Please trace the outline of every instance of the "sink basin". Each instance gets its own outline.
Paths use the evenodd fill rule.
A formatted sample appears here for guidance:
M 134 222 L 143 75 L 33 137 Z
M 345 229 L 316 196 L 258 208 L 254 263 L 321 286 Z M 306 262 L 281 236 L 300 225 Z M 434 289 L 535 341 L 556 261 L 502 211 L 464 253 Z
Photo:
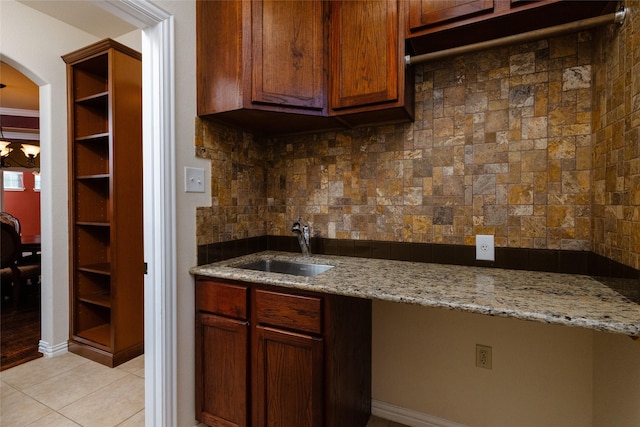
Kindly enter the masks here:
M 238 268 L 260 271 L 267 272 L 281 273 L 299 276 L 315 276 L 334 267 L 330 265 L 313 264 L 293 262 L 277 260 L 266 259 L 236 266 Z

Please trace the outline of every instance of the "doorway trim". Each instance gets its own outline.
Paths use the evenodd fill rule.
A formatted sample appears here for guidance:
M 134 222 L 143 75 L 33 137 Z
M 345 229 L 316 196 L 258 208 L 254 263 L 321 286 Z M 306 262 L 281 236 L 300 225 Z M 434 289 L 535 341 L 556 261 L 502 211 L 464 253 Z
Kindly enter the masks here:
M 176 250 L 175 135 L 175 114 L 174 21 L 173 16 L 147 0 L 99 0 L 99 6 L 142 30 L 143 164 L 144 252 L 147 266 L 144 288 L 145 404 L 145 426 L 150 427 L 171 427 L 177 425 L 177 364 L 176 265 L 177 261 Z

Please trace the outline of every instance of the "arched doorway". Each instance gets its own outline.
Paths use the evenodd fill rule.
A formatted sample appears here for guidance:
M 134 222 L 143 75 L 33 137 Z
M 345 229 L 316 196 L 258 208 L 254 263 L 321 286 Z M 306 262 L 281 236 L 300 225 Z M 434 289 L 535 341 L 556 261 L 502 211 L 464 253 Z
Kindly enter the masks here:
M 4 216 L 14 221 L 22 244 L 22 249 L 18 262 L 24 272 L 30 271 L 30 277 L 23 277 L 22 286 L 7 279 L 4 274 L 2 284 L 0 333 L 1 341 L 0 350 L 2 370 L 12 367 L 41 356 L 38 350 L 41 333 L 40 318 L 40 282 L 37 277 L 41 260 L 40 243 L 41 227 L 39 152 L 40 148 L 39 127 L 39 86 L 17 69 L 4 61 L 0 61 L 0 75 L 2 79 L 0 87 L 0 137 L 3 150 L 0 174 L 0 210 Z

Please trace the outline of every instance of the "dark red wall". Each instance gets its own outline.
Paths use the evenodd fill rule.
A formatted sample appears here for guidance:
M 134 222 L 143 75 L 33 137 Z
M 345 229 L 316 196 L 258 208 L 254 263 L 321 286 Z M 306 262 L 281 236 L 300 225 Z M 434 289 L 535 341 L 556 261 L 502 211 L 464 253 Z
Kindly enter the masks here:
M 16 191 L 4 190 L 4 210 L 18 218 L 21 224 L 21 235 L 40 235 L 40 192 L 33 191 L 34 185 L 34 175 L 28 171 L 23 172 L 24 191 Z

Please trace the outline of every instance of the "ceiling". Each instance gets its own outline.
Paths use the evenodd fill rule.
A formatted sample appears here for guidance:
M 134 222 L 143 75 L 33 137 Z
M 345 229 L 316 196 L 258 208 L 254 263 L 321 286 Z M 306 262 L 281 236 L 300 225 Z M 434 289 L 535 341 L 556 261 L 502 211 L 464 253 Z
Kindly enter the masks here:
M 133 31 L 137 28 L 98 6 L 98 2 L 87 0 L 17 0 L 18 2 L 72 26 L 101 38 L 109 37 L 114 38 Z M 0 108 L 39 110 L 39 96 L 38 87 L 25 76 L 14 68 L 4 62 L 0 62 L 0 83 L 5 84 L 6 88 L 0 89 Z
M 133 31 L 137 28 L 100 7 L 96 1 L 84 0 L 16 0 L 23 4 L 61 21 L 95 36 L 99 38 L 114 38 Z
M 39 90 L 38 86 L 22 73 L 6 63 L 0 61 L 0 83 L 7 85 L 0 90 L 0 108 L 5 108 L 29 110 L 39 110 Z
M 26 141 L 30 144 L 39 145 L 39 87 L 22 73 L 7 63 L 0 61 L 0 83 L 6 86 L 0 88 L 0 125 L 2 139 L 14 142 Z M 17 149 L 18 145 L 12 148 Z
M 87 0 L 16 0 L 19 2 L 42 13 L 100 38 L 114 38 L 138 29 L 98 6 L 98 2 Z M 38 86 L 18 70 L 6 63 L 0 61 L 0 83 L 7 85 L 0 90 L 0 117 L 4 118 L 2 126 L 7 136 L 13 134 L 15 139 L 33 139 L 33 119 L 21 121 L 26 125 L 15 125 L 17 118 L 13 110 L 39 110 L 39 90 Z M 35 140 L 30 142 L 38 144 Z

